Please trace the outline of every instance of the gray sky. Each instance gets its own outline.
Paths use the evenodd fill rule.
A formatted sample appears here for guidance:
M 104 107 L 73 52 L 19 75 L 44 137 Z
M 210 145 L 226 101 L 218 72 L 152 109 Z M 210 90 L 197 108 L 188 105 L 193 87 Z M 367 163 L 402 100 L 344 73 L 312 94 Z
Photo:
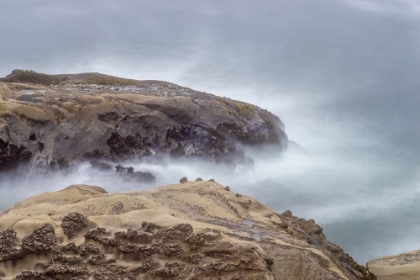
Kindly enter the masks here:
M 111 1 L 107 0 L 74 1 L 40 0 L 36 1 L 0 0 L 0 77 L 17 68 L 53 73 L 99 72 L 128 78 L 165 80 L 196 89 L 249 102 L 271 110 L 284 121 L 288 137 L 309 150 L 310 156 L 288 154 L 279 160 L 270 159 L 271 165 L 264 165 L 264 159 L 255 169 L 257 181 L 235 188 L 253 195 L 279 212 L 288 209 L 305 218 L 313 218 L 324 227 L 328 238 L 344 248 L 360 262 L 376 257 L 420 248 L 420 241 L 415 233 L 419 230 L 420 210 L 418 204 L 420 155 L 419 150 L 420 132 L 416 124 L 420 117 L 418 90 L 420 86 L 420 3 L 410 0 L 281 0 L 277 1 L 221 0 L 204 1 L 200 0 Z M 256 185 L 265 185 L 264 192 Z

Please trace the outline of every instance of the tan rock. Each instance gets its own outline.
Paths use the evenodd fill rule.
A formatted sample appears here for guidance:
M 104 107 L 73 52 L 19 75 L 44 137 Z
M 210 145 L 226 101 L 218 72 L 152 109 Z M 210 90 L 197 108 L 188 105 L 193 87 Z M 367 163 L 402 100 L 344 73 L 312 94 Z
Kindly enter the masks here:
M 75 162 L 85 159 L 107 159 L 122 160 L 135 157 L 153 157 L 157 152 L 176 157 L 193 156 L 227 162 L 244 157 L 243 144 L 258 146 L 269 144 L 277 147 L 280 151 L 287 146 L 287 137 L 284 131 L 284 126 L 278 117 L 256 106 L 249 104 L 196 91 L 173 84 L 159 81 L 136 81 L 94 73 L 59 75 L 48 75 L 31 71 L 16 70 L 0 82 L 0 153 L 7 156 L 0 161 L 0 170 L 14 167 L 30 159 L 32 164 L 57 168 L 66 168 Z M 22 145 L 27 154 L 21 158 L 22 151 L 15 150 Z
M 161 279 L 167 277 L 174 279 L 279 279 L 283 280 L 369 279 L 344 257 L 345 253 L 341 249 L 329 250 L 338 247 L 328 242 L 323 234 L 313 232 L 314 221 L 301 219 L 294 221 L 275 213 L 249 196 L 236 197 L 234 193 L 226 191 L 224 187 L 216 182 L 196 181 L 164 186 L 148 191 L 109 194 L 98 186 L 74 185 L 58 192 L 41 194 L 20 202 L 0 213 L 0 269 L 4 274 L 0 279 L 38 279 L 56 276 L 81 279 L 92 277 L 103 279 Z M 84 226 L 76 226 L 69 240 L 66 231 L 70 222 L 79 223 Z M 292 235 L 285 230 L 293 230 Z
M 367 266 L 371 272 L 372 272 L 376 275 L 378 280 L 415 280 L 420 279 L 420 251 L 414 251 L 396 255 L 383 257 L 372 260 L 367 263 Z

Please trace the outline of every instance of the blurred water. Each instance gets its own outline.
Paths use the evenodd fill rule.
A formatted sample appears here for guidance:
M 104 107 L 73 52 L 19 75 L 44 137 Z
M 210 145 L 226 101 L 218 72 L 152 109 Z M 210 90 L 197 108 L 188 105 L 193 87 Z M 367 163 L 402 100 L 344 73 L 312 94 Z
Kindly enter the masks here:
M 170 162 L 166 165 L 147 165 L 128 162 L 139 170 L 151 170 L 158 178 L 156 185 L 178 182 L 182 176 L 212 178 L 240 193 L 252 195 L 278 212 L 290 209 L 295 215 L 315 219 L 323 228 L 328 238 L 342 247 L 360 262 L 384 255 L 419 249 L 419 205 L 420 130 L 416 127 L 420 116 L 418 90 L 420 86 L 419 10 L 414 1 L 345 0 L 257 1 L 241 0 L 219 1 L 177 1 L 161 0 L 151 1 L 129 0 L 122 2 L 98 0 L 86 1 L 3 1 L 0 11 L 0 25 L 7 27 L 2 30 L 0 76 L 8 75 L 15 67 L 49 73 L 99 72 L 128 78 L 165 80 L 195 89 L 252 103 L 276 113 L 285 124 L 288 137 L 306 148 L 308 153 L 273 154 L 265 151 L 254 151 L 255 168 L 215 166 L 193 162 Z M 37 193 L 61 189 L 75 183 L 98 184 L 111 191 L 152 188 L 152 186 L 117 181 L 84 165 L 72 174 L 35 178 L 19 174 L 13 179 L 0 175 L 0 206 L 4 208 L 19 200 Z
M 151 164 L 139 162 L 124 162 L 123 166 L 132 166 L 136 171 L 151 172 L 158 178 L 154 184 L 145 184 L 123 181 L 116 171 L 112 170 L 104 172 L 91 168 L 89 164 L 82 164 L 69 174 L 55 173 L 40 177 L 10 176 L 2 175 L 0 186 L 0 205 L 2 209 L 20 200 L 42 192 L 60 190 L 72 184 L 87 184 L 102 186 L 109 192 L 116 192 L 149 189 L 159 185 L 178 183 L 180 178 L 186 176 L 191 181 L 199 177 L 205 180 L 214 179 L 223 185 L 230 187 L 233 192 L 250 195 L 280 214 L 286 210 L 290 210 L 296 215 L 307 219 L 312 218 L 323 227 L 328 239 L 341 246 L 358 261 L 363 263 L 370 259 L 386 254 L 399 253 L 401 249 L 414 250 L 420 243 L 410 240 L 420 228 L 419 214 L 415 207 L 420 199 L 418 195 L 410 195 L 394 190 L 392 179 L 396 174 L 394 170 L 383 170 L 383 165 L 364 170 L 365 166 L 360 166 L 357 161 L 339 164 L 327 156 L 313 155 L 297 150 L 291 150 L 282 154 L 268 150 L 248 151 L 255 163 L 253 167 L 219 165 L 192 159 L 179 161 L 167 159 L 165 164 Z M 368 183 L 381 175 L 384 183 L 380 192 Z M 405 188 L 410 190 L 412 194 L 418 194 L 420 190 L 415 181 L 406 183 Z

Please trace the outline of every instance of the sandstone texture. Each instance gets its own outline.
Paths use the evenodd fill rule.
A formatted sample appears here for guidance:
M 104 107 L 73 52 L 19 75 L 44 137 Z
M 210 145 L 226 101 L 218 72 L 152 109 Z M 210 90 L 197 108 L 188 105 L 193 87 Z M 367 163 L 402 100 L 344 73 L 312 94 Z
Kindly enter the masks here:
M 111 194 L 99 187 L 83 185 L 73 185 L 61 191 L 41 194 L 27 199 L 0 213 L 0 279 L 180 279 L 258 280 L 267 279 L 302 280 L 377 279 L 363 267 L 357 264 L 341 249 L 327 240 L 322 232 L 322 228 L 313 221 L 297 218 L 289 211 L 280 214 L 272 211 L 249 196 L 235 194 L 216 182 L 201 180 L 159 187 L 154 190 Z
M 159 81 L 139 81 L 119 78 L 96 73 L 56 75 L 48 75 L 32 71 L 14 70 L 11 74 L 0 80 L 0 171 L 13 168 L 23 163 L 28 163 L 39 168 L 64 169 L 81 160 L 88 160 L 99 169 L 106 169 L 112 167 L 102 160 L 121 161 L 129 159 L 157 158 L 168 155 L 174 157 L 197 157 L 218 162 L 239 163 L 253 162 L 245 153 L 245 147 L 259 147 L 269 145 L 281 150 L 287 146 L 288 141 L 283 124 L 278 117 L 265 110 L 250 104 L 196 91 L 173 84 Z M 132 175 L 142 180 L 143 174 Z
M 416 280 L 420 279 L 420 251 L 414 251 L 396 255 L 383 257 L 372 260 L 367 263 L 367 267 L 376 275 L 378 280 Z

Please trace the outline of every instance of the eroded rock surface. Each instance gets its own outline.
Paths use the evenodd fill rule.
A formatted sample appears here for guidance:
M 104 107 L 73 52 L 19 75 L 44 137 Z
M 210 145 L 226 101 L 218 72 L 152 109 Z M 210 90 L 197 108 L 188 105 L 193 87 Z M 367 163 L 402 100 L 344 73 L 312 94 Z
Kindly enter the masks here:
M 419 279 L 420 271 L 420 251 L 413 251 L 391 256 L 387 256 L 375 259 L 368 262 L 367 265 L 371 271 L 377 275 L 377 280 L 415 280 Z
M 87 222 L 88 222 L 87 218 L 83 215 L 79 213 L 75 212 L 76 213 L 70 213 L 62 219 L 61 227 L 65 235 L 69 238 L 73 237 L 74 236 L 83 228 L 87 226 Z
M 148 191 L 110 194 L 97 186 L 75 185 L 58 192 L 38 195 L 21 202 L 0 213 L 0 272 L 0 279 L 196 279 L 217 279 L 221 280 L 248 279 L 314 280 L 337 279 L 375 279 L 373 275 L 357 264 L 337 246 L 329 242 L 322 232 L 322 228 L 312 220 L 306 220 L 296 217 L 289 211 L 279 214 L 272 211 L 247 195 L 238 196 L 214 181 L 197 181 L 165 186 Z
M 162 155 L 169 155 L 173 157 L 198 157 L 219 162 L 253 162 L 245 153 L 244 146 L 254 146 L 271 145 L 279 150 L 285 148 L 288 142 L 283 125 L 279 118 L 267 111 L 250 104 L 196 91 L 173 84 L 159 81 L 138 81 L 118 78 L 95 73 L 67 75 L 48 75 L 30 71 L 16 70 L 0 81 L 0 170 L 11 169 L 22 163 L 30 162 L 39 168 L 60 169 L 67 169 L 75 162 L 83 160 L 92 161 L 98 168 L 107 168 L 103 160 L 121 161 L 130 158 L 158 158 Z M 138 172 L 137 177 L 146 176 Z

